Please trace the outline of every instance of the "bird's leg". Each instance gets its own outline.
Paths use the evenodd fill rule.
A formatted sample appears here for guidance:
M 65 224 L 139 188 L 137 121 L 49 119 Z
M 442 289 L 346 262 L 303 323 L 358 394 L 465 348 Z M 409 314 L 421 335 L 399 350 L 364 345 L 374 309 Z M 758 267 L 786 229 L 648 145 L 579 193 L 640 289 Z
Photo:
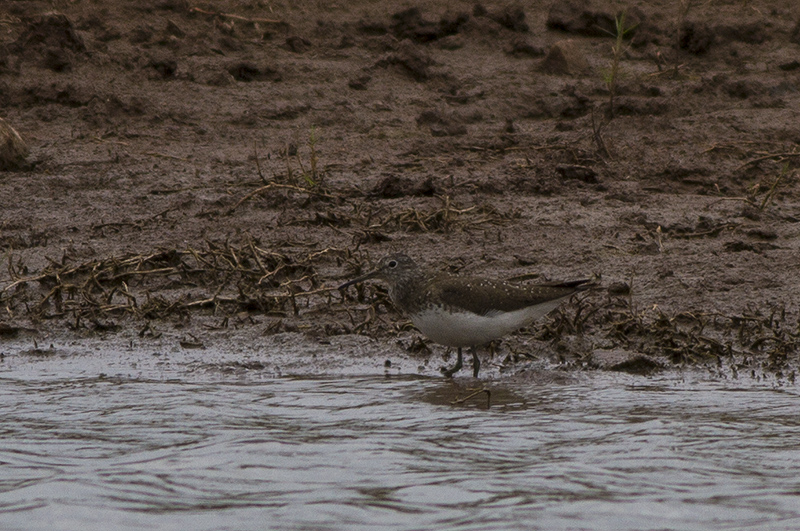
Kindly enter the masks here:
M 456 364 L 450 369 L 442 369 L 443 375 L 448 378 L 451 378 L 453 374 L 460 370 L 462 367 L 463 361 L 462 350 L 459 346 L 458 351 Z
M 473 360 L 473 374 L 474 378 L 477 378 L 480 370 L 481 364 L 480 360 L 477 354 L 477 347 L 472 347 L 471 351 Z

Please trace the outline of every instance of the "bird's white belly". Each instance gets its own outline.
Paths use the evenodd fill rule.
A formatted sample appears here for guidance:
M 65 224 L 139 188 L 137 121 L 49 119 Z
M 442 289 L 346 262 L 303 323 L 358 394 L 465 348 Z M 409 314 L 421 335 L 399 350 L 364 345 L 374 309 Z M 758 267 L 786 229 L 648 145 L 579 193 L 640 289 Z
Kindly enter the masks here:
M 480 315 L 466 311 L 448 312 L 438 306 L 412 316 L 412 322 L 424 335 L 433 341 L 440 344 L 453 347 L 465 347 L 482 345 L 506 335 L 528 325 L 535 320 L 547 314 L 561 303 L 561 298 L 542 304 L 510 312 L 496 312 L 485 315 Z

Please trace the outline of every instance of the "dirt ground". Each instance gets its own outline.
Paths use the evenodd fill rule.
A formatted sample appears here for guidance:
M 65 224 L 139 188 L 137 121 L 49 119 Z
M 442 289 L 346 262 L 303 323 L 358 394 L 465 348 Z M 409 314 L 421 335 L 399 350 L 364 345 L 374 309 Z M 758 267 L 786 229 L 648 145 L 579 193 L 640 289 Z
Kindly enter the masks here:
M 216 336 L 296 334 L 323 345 L 334 336 L 361 334 L 423 359 L 452 357 L 445 348 L 425 342 L 393 308 L 380 284 L 341 293 L 334 288 L 390 251 L 402 250 L 430 266 L 460 273 L 539 280 L 573 279 L 601 273 L 603 287 L 579 298 L 534 327 L 499 343 L 489 366 L 517 377 L 536 359 L 569 368 L 643 372 L 699 364 L 726 377 L 745 372 L 793 383 L 800 353 L 798 257 L 800 252 L 800 5 L 794 0 L 515 3 L 346 1 L 312 2 L 143 0 L 139 2 L 11 0 L 0 4 L 0 116 L 23 136 L 30 150 L 24 160 L 6 160 L 0 175 L 0 244 L 5 262 L 0 275 L 0 342 L 28 341 L 33 353 L 46 343 L 102 337 L 174 338 L 184 348 L 201 347 Z

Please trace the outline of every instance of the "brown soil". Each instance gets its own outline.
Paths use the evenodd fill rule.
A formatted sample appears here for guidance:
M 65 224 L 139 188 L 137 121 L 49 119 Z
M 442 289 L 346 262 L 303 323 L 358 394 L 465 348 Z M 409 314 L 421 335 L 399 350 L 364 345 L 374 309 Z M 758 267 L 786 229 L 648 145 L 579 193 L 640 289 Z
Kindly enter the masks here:
M 321 344 L 339 334 L 368 334 L 424 358 L 446 350 L 426 343 L 392 309 L 379 285 L 341 295 L 334 287 L 389 250 L 402 250 L 438 268 L 506 278 L 535 272 L 541 279 L 570 279 L 601 272 L 604 286 L 529 331 L 503 341 L 493 362 L 517 373 L 531 357 L 558 361 L 567 367 L 601 367 L 640 372 L 688 362 L 793 379 L 800 349 L 798 260 L 800 221 L 800 7 L 795 0 L 610 3 L 557 0 L 552 6 L 485 5 L 468 2 L 301 2 L 146 0 L 139 2 L 17 0 L 0 5 L 0 102 L 3 118 L 21 134 L 31 150 L 25 162 L 0 174 L 0 242 L 6 261 L 0 280 L 0 338 L 60 339 L 104 336 L 138 329 L 143 339 L 173 333 L 187 349 L 231 328 L 269 334 L 295 332 Z M 609 89 L 615 16 L 624 9 L 628 26 L 613 100 Z

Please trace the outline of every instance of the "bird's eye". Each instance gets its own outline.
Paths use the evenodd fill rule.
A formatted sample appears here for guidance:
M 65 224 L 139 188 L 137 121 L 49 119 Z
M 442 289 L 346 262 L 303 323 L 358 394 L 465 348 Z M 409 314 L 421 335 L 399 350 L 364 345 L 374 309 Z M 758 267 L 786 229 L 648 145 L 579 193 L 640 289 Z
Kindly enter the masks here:
M 399 263 L 395 260 L 391 260 L 387 264 L 389 268 L 396 268 L 398 264 Z

